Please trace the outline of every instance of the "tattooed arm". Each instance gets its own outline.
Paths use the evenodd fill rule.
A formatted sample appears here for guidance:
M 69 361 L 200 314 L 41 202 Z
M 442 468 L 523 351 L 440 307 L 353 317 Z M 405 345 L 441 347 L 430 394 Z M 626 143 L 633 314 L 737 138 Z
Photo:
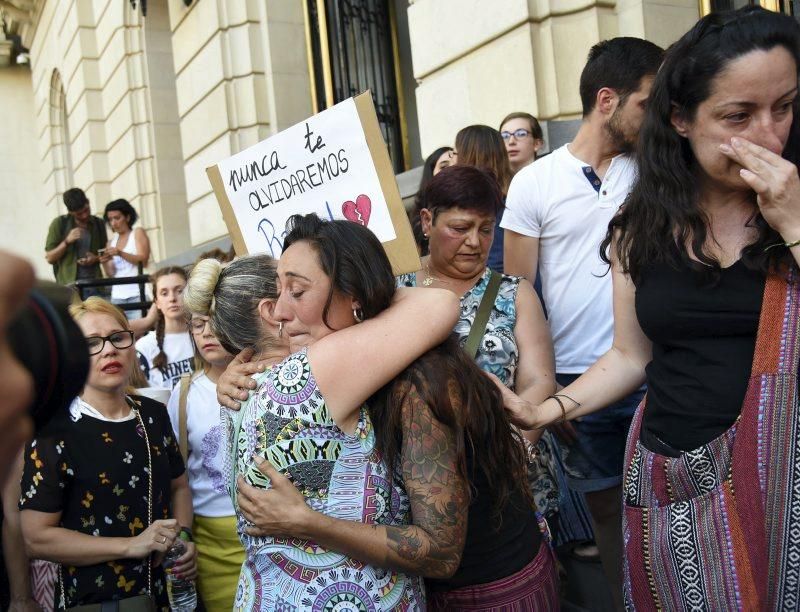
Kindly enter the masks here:
M 413 525 L 385 528 L 389 550 L 387 559 L 392 565 L 430 577 L 451 577 L 459 566 L 466 537 L 467 515 L 469 504 L 468 485 L 458 472 L 459 459 L 452 431 L 437 421 L 427 405 L 422 401 L 416 388 L 412 386 L 408 389 L 402 411 L 403 441 L 401 456 L 403 477 L 411 503 Z
M 251 535 L 304 538 L 369 564 L 433 578 L 446 578 L 452 576 L 459 566 L 466 536 L 469 500 L 467 484 L 458 472 L 459 459 L 452 430 L 438 422 L 413 386 L 406 393 L 402 411 L 403 443 L 400 459 L 406 488 L 410 498 L 413 524 L 405 526 L 370 525 L 334 518 L 311 510 L 293 484 L 261 458 L 254 458 L 262 472 L 272 480 L 272 489 L 255 489 L 239 478 L 239 505 L 244 517 L 257 526 L 247 529 Z

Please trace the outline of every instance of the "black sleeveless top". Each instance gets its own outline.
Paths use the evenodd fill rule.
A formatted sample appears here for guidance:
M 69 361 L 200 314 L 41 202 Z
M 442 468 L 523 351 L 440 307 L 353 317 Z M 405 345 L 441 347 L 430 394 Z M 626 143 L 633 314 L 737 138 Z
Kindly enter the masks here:
M 493 517 L 492 506 L 494 499 L 491 494 L 492 488 L 481 470 L 475 468 L 469 445 L 464 444 L 473 496 L 468 512 L 467 533 L 461 563 L 452 578 L 442 580 L 428 579 L 425 584 L 432 591 L 447 591 L 463 587 L 486 584 L 514 574 L 530 563 L 538 553 L 543 541 L 534 509 L 526 499 L 521 487 L 527 485 L 527 481 L 511 492 L 507 505 L 502 509 L 500 522 Z
M 645 446 L 659 453 L 659 441 L 679 450 L 692 450 L 716 438 L 732 425 L 740 413 L 750 374 L 766 276 L 748 268 L 740 261 L 722 270 L 719 282 L 710 286 L 703 274 L 684 265 L 678 270 L 667 264 L 654 264 L 645 270 L 636 288 L 635 308 L 640 327 L 653 344 L 653 359 L 646 369 L 648 389 L 647 404 L 643 419 L 641 439 Z

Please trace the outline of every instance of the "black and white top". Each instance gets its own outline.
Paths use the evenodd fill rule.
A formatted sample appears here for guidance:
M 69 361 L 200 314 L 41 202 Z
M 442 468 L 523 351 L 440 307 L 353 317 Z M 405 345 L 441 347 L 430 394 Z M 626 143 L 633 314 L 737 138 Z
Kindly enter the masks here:
M 102 537 L 135 537 L 148 528 L 148 459 L 143 432 L 134 412 L 131 418 L 113 421 L 92 415 L 92 407 L 81 406 L 77 398 L 67 414 L 57 416 L 26 448 L 20 509 L 51 513 L 61 512 L 61 527 L 85 534 Z M 132 597 L 147 592 L 147 559 L 122 559 L 93 565 L 78 567 L 66 564 L 61 567 L 67 607 Z M 171 481 L 184 473 L 184 466 L 164 405 L 148 398 L 132 396 L 138 407 L 150 441 L 153 472 L 153 520 L 171 518 Z M 152 594 L 160 607 L 168 606 L 163 569 L 157 566 L 152 568 Z M 56 587 L 56 605 L 60 599 L 60 589 Z
M 136 348 L 139 365 L 152 388 L 172 389 L 183 375 L 192 373 L 193 367 L 194 348 L 189 332 L 169 333 L 164 334 L 163 349 L 167 357 L 167 365 L 163 368 L 157 368 L 153 365 L 153 361 L 160 352 L 155 331 L 151 331 L 136 342 Z

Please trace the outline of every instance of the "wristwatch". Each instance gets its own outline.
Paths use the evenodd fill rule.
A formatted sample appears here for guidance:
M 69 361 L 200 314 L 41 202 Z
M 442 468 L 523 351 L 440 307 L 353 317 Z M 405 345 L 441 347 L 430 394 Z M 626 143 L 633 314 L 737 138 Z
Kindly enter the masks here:
M 178 537 L 184 541 L 193 542 L 193 535 L 191 529 L 187 527 L 181 527 Z

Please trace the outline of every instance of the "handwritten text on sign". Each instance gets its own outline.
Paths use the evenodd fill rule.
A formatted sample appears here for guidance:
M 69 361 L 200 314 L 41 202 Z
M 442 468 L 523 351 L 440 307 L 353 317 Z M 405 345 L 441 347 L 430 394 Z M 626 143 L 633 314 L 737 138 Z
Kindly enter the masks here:
M 368 227 L 383 242 L 394 240 L 396 235 L 354 101 L 348 99 L 229 158 L 219 162 L 218 166 L 227 196 L 235 215 L 248 251 L 252 253 L 268 253 L 275 257 L 281 254 L 286 222 L 291 215 L 314 212 L 326 219 L 348 219 Z

